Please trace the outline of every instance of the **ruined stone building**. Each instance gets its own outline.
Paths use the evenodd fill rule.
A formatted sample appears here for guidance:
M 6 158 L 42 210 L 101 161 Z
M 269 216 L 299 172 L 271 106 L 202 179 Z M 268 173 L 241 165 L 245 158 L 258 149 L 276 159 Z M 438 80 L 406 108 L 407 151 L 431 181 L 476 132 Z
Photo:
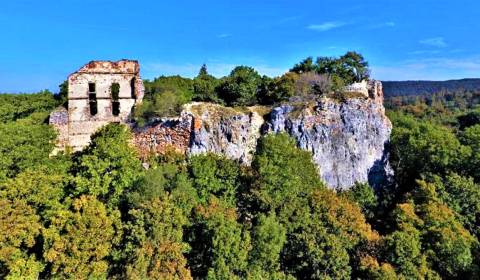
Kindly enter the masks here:
M 82 67 L 68 77 L 68 109 L 61 108 L 53 112 L 50 116 L 50 123 L 58 130 L 57 148 L 62 149 L 68 146 L 77 151 L 88 145 L 91 135 L 101 127 L 109 123 L 128 123 L 133 109 L 135 105 L 141 103 L 144 92 L 143 82 L 140 76 L 140 67 L 138 62 L 133 60 L 121 60 L 116 62 L 106 61 L 92 61 Z

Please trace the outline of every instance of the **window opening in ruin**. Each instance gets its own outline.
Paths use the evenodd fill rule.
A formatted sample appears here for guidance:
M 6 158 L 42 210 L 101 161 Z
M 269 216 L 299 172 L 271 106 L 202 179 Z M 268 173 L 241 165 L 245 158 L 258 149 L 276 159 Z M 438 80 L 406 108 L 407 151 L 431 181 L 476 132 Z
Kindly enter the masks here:
M 88 91 L 89 96 L 89 100 L 90 114 L 91 115 L 93 116 L 97 114 L 98 110 L 97 100 L 96 93 L 96 87 L 95 83 L 90 83 L 89 82 L 88 87 L 89 93 Z
M 131 92 L 131 98 L 135 99 L 136 98 L 135 91 L 135 78 L 132 78 L 131 82 L 130 80 Z
M 111 89 L 112 107 L 112 113 L 114 116 L 118 116 L 120 113 L 120 103 L 119 99 L 120 87 L 119 83 L 114 83 L 111 85 Z
M 94 83 L 88 83 L 89 93 L 95 93 L 96 91 L 96 84 Z

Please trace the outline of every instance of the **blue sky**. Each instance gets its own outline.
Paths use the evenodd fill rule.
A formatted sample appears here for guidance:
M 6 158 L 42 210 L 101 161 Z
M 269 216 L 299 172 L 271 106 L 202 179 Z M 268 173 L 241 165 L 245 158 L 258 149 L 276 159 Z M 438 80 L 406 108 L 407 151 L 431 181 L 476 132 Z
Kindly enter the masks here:
M 202 63 L 206 63 L 210 72 L 217 76 L 226 75 L 236 65 L 254 66 L 260 73 L 273 76 L 283 73 L 295 63 L 308 56 L 338 56 L 351 49 L 361 52 L 371 64 L 373 78 L 384 80 L 429 79 L 438 80 L 480 76 L 480 1 L 476 0 L 359 0 L 353 1 L 331 0 L 292 1 L 276 0 L 211 1 L 77 0 L 4 0 L 0 9 L 0 92 L 30 92 L 48 88 L 54 90 L 68 75 L 90 60 L 115 60 L 123 58 L 139 59 L 141 65 L 143 78 L 151 78 L 164 74 L 196 75 Z

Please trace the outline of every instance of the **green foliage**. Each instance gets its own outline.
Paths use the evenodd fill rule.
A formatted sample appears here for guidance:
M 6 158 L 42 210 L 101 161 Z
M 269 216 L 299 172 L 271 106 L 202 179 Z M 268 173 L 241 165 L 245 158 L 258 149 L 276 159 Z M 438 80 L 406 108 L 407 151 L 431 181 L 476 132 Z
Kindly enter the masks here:
M 480 125 L 480 111 L 472 111 L 465 114 L 461 115 L 457 117 L 457 121 L 461 130 L 463 130 L 466 128 L 468 128 L 475 125 Z
M 220 103 L 220 100 L 217 94 L 216 89 L 219 83 L 219 81 L 213 76 L 208 74 L 207 68 L 205 63 L 200 70 L 198 75 L 194 78 L 193 82 L 194 92 L 194 100 L 198 101 L 211 102 Z
M 337 196 L 332 190 L 317 190 L 308 199 L 309 215 L 302 220 L 302 224 L 290 234 L 283 254 L 286 270 L 300 279 L 350 279 L 352 270 L 350 257 L 356 246 L 362 243 L 378 240 L 378 236 L 368 225 L 358 206 L 347 199 Z
M 129 192 L 128 197 L 129 204 L 134 207 L 137 207 L 155 198 L 161 197 L 166 192 L 171 194 L 176 206 L 183 210 L 185 214 L 189 214 L 191 210 L 198 202 L 198 197 L 197 190 L 193 188 L 191 180 L 183 166 L 175 163 L 163 163 L 146 171 L 145 176 L 135 183 L 134 191 Z
M 298 74 L 291 72 L 289 72 L 281 76 L 271 79 L 266 76 L 262 77 L 261 87 L 259 91 L 259 98 L 262 104 L 274 104 L 278 102 L 285 101 L 296 95 L 296 83 L 298 79 Z
M 36 239 L 40 234 L 42 227 L 39 216 L 35 213 L 35 209 L 22 200 L 11 200 L 0 197 L 0 277 L 7 279 L 36 279 L 44 268 L 44 264 L 33 254 L 29 254 L 36 243 Z
M 182 76 L 161 76 L 151 81 L 148 80 L 144 81 L 145 93 L 147 98 L 163 92 L 170 91 L 182 97 L 182 99 L 189 100 L 193 97 L 193 82 L 191 79 L 180 77 Z
M 261 83 L 261 76 L 253 68 L 245 66 L 239 66 L 232 70 L 229 76 L 224 80 L 220 86 L 219 91 L 220 98 L 222 98 L 228 105 L 233 106 L 246 106 L 253 105 L 257 103 L 257 97 L 258 89 Z
M 0 133 L 1 137 L 0 146 L 0 183 L 7 178 L 12 178 L 19 173 L 29 168 L 34 168 L 39 165 L 43 164 L 48 161 L 48 157 L 53 148 L 53 142 L 56 136 L 54 130 L 49 126 L 42 124 L 32 124 L 26 123 L 19 121 L 0 124 Z
M 84 279 L 88 278 L 105 279 L 109 268 L 109 263 L 107 259 L 110 253 L 115 237 L 115 230 L 114 225 L 120 214 L 116 211 L 109 214 L 104 205 L 94 197 L 90 196 L 82 196 L 74 200 L 70 210 L 59 210 L 51 221 L 49 228 L 45 229 L 43 233 L 44 243 L 44 251 L 43 255 L 45 259 L 51 266 L 51 274 L 47 278 L 67 278 Z
M 280 277 L 280 254 L 286 241 L 286 229 L 277 220 L 274 214 L 267 215 L 260 214 L 257 223 L 252 232 L 252 250 L 250 253 L 250 271 L 253 273 L 258 273 L 264 277 L 270 279 Z
M 168 117 L 175 116 L 179 114 L 183 105 L 191 101 L 194 95 L 194 88 L 192 80 L 178 76 L 162 76 L 150 81 L 148 80 L 144 81 L 145 91 L 145 97 L 142 103 L 135 108 L 133 115 L 136 122 L 141 126 L 145 125 L 150 119 L 155 118 Z
M 299 63 L 295 64 L 291 70 L 290 71 L 292 72 L 301 74 L 302 73 L 314 72 L 315 71 L 317 67 L 313 62 L 313 57 L 307 57 L 307 58 L 303 60 Z
M 477 181 L 480 180 L 480 124 L 478 125 L 474 125 L 466 128 L 463 134 L 461 139 L 464 144 L 468 146 L 471 150 L 471 155 L 465 160 L 466 168 L 469 172 Z
M 306 217 L 298 216 L 308 212 L 303 209 L 307 206 L 306 199 L 312 191 L 324 188 L 323 184 L 320 180 L 317 172 L 317 168 L 313 163 L 310 153 L 297 148 L 293 139 L 285 134 L 279 134 L 277 135 L 268 135 L 262 138 L 259 142 L 257 150 L 253 163 L 253 167 L 258 173 L 258 179 L 253 187 L 252 192 L 256 204 L 263 212 L 267 213 L 272 211 L 275 212 L 279 220 L 288 228 L 293 228 L 301 224 Z
M 398 273 L 411 278 L 423 278 L 437 273 L 446 277 L 456 277 L 467 275 L 475 270 L 474 261 L 474 250 L 478 247 L 478 242 L 462 225 L 457 219 L 455 212 L 439 200 L 435 186 L 419 180 L 418 187 L 409 195 L 410 201 L 399 204 L 393 214 L 397 225 L 397 230 L 385 238 L 385 254 L 388 261 L 395 265 Z
M 188 268 L 186 268 L 186 260 L 183 254 L 187 251 L 188 245 L 183 242 L 183 228 L 186 224 L 187 220 L 180 209 L 175 206 L 175 201 L 165 193 L 143 203 L 138 208 L 130 210 L 129 214 L 131 222 L 127 225 L 128 235 L 128 239 L 127 250 L 132 250 L 126 269 L 126 277 L 129 279 L 192 279 Z
M 117 124 L 109 124 L 101 129 L 92 136 L 91 143 L 86 149 L 77 156 L 74 167 L 75 177 L 73 180 L 73 191 L 74 195 L 85 194 L 93 195 L 110 206 L 117 206 L 127 190 L 130 189 L 141 173 L 141 164 L 134 151 L 128 144 L 130 133 L 126 126 Z
M 357 203 L 361 208 L 365 216 L 369 219 L 373 219 L 376 208 L 378 205 L 377 198 L 375 192 L 371 186 L 366 183 L 356 183 L 352 188 L 342 194 L 352 201 Z
M 227 205 L 234 207 L 236 206 L 237 192 L 242 181 L 240 168 L 238 164 L 233 161 L 217 155 L 211 154 L 207 154 L 205 155 L 197 155 L 190 158 L 189 163 L 189 171 L 194 187 L 197 191 L 200 201 L 204 203 L 213 195 L 227 203 Z
M 0 186 L 0 197 L 9 199 L 13 201 L 23 201 L 35 209 L 37 214 L 41 217 L 45 224 L 46 224 L 55 211 L 64 208 L 62 201 L 64 197 L 64 189 L 69 180 L 69 177 L 66 169 L 47 166 L 39 166 L 33 170 L 29 169 L 19 174 L 13 179 L 8 180 L 3 186 Z M 55 163 L 61 164 L 58 160 Z
M 449 128 L 423 121 L 419 121 L 410 116 L 399 114 L 390 114 L 390 118 L 394 124 L 394 128 L 391 135 L 392 153 L 392 165 L 395 169 L 396 176 L 400 184 L 405 185 L 413 185 L 415 179 L 420 177 L 421 174 L 431 173 L 444 174 L 449 170 L 456 170 L 458 166 L 469 153 L 469 150 L 462 146 L 459 141 Z
M 334 88 L 338 90 L 342 88 L 343 86 L 364 80 L 369 78 L 368 62 L 366 62 L 363 56 L 356 52 L 350 51 L 338 58 L 326 57 L 318 57 L 315 64 L 313 62 L 313 58 L 309 57 L 293 67 L 290 71 L 301 74 L 311 72 L 315 72 L 319 74 L 327 74 L 332 77 Z
M 0 94 L 0 123 L 4 123 L 13 121 L 27 117 L 33 113 L 48 112 L 52 110 L 56 107 L 62 103 L 57 101 L 52 93 L 48 91 L 44 91 L 34 94 Z
M 454 173 L 450 173 L 443 179 L 438 176 L 434 176 L 433 183 L 436 188 L 438 195 L 442 202 L 446 204 L 452 210 L 458 214 L 458 218 L 468 230 L 479 238 L 480 236 L 480 186 L 474 182 L 473 178 L 469 177 L 463 177 Z
M 413 226 L 409 224 L 402 224 L 401 230 L 396 231 L 386 236 L 384 242 L 384 247 L 385 257 L 387 261 L 395 266 L 398 274 L 410 279 L 414 279 L 423 278 L 421 267 L 425 266 L 426 259 L 421 250 L 421 233 Z
M 246 273 L 248 262 L 248 253 L 251 248 L 250 241 L 250 235 L 237 220 L 237 214 L 234 208 L 230 208 L 222 201 L 212 196 L 207 205 L 200 205 L 196 208 L 192 227 L 189 231 L 188 241 L 192 249 L 188 254 L 188 263 L 194 278 L 209 279 L 241 279 Z

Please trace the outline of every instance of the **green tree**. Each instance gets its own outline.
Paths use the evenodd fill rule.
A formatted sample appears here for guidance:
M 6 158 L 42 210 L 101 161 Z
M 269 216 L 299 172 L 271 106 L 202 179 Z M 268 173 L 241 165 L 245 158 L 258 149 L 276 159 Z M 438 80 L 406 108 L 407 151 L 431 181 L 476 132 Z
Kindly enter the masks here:
M 293 274 L 299 279 L 350 279 L 352 271 L 351 264 L 352 260 L 350 256 L 354 255 L 355 249 L 361 243 L 373 242 L 379 239 L 378 234 L 371 230 L 358 206 L 345 198 L 338 196 L 331 190 L 317 190 L 309 197 L 308 204 L 309 212 L 299 227 L 290 233 L 283 255 L 283 265 L 289 273 Z
M 297 74 L 305 73 L 309 72 L 316 71 L 316 66 L 313 62 L 313 58 L 311 57 L 307 57 L 307 58 L 303 60 L 299 63 L 294 65 L 294 66 L 291 70 L 290 68 L 290 72 L 299 73 Z
M 442 178 L 438 176 L 435 176 L 432 181 L 437 191 L 439 199 L 444 203 L 452 210 L 458 214 L 458 218 L 468 230 L 478 238 L 480 237 L 480 186 L 474 182 L 473 178 L 467 177 L 463 177 L 454 173 L 450 173 L 446 177 Z
M 44 268 L 44 264 L 35 255 L 31 253 L 43 228 L 40 221 L 40 217 L 35 213 L 35 209 L 22 200 L 11 200 L 0 197 L 0 277 L 7 279 L 37 279 Z
M 217 95 L 216 88 L 218 85 L 218 80 L 213 76 L 208 73 L 205 63 L 201 68 L 198 75 L 194 78 L 193 83 L 194 91 L 194 95 L 193 99 L 198 101 L 202 101 L 219 103 L 221 101 Z
M 373 219 L 376 209 L 378 205 L 377 198 L 375 192 L 371 186 L 366 183 L 356 183 L 352 188 L 342 194 L 352 201 L 357 203 L 361 208 L 365 216 L 369 219 Z
M 49 161 L 49 155 L 53 149 L 55 137 L 56 137 L 55 131 L 49 126 L 42 124 L 41 125 L 28 123 L 21 121 L 0 124 L 0 133 L 1 137 L 0 146 L 0 183 L 8 178 L 12 178 L 22 171 L 44 164 Z
M 275 214 L 265 215 L 261 214 L 258 218 L 257 223 L 252 231 L 252 251 L 250 252 L 249 263 L 250 265 L 249 274 L 259 274 L 262 278 L 269 279 L 280 279 L 285 277 L 280 270 L 280 254 L 286 241 L 286 229 L 277 220 Z
M 422 244 L 421 241 L 421 232 L 412 225 L 407 223 L 400 224 L 400 229 L 386 236 L 384 240 L 384 252 L 386 260 L 395 266 L 398 274 L 410 279 L 417 279 L 426 277 L 422 272 L 426 270 L 426 259 L 421 249 Z
M 124 197 L 126 190 L 130 189 L 141 174 L 141 165 L 135 151 L 129 145 L 130 133 L 126 126 L 117 124 L 109 124 L 101 129 L 92 136 L 91 144 L 76 158 L 73 168 L 75 176 L 73 180 L 73 192 L 75 195 L 84 194 L 92 195 L 98 198 L 109 206 L 117 206 Z
M 289 72 L 279 77 L 277 77 L 272 80 L 268 80 L 267 78 L 263 78 L 262 89 L 259 94 L 260 96 L 261 103 L 266 104 L 273 104 L 277 102 L 286 101 L 288 100 L 296 94 L 296 89 L 295 85 L 299 75 L 293 72 Z
M 480 180 L 480 125 L 474 125 L 465 129 L 463 134 L 461 138 L 463 143 L 468 146 L 471 150 L 471 155 L 467 159 L 464 165 L 466 170 L 478 181 Z
M 34 113 L 48 113 L 56 107 L 60 105 L 61 101 L 56 100 L 53 94 L 46 90 L 38 93 L 32 94 L 0 94 L 0 123 L 5 123 L 15 121 L 19 119 L 25 118 L 29 116 Z
M 256 104 L 257 98 L 258 89 L 261 83 L 261 76 L 253 68 L 245 66 L 239 66 L 232 70 L 232 71 L 228 77 L 222 83 L 219 88 L 219 95 L 225 102 L 227 104 L 231 106 L 247 106 Z
M 250 235 L 237 220 L 237 214 L 235 208 L 230 208 L 222 201 L 212 196 L 207 204 L 196 206 L 193 222 L 187 237 L 192 250 L 188 253 L 188 265 L 192 272 L 192 276 L 197 279 L 242 279 L 246 274 L 248 263 L 248 253 L 250 249 Z
M 213 154 L 207 154 L 192 156 L 189 160 L 189 171 L 194 187 L 197 191 L 201 203 L 206 203 L 212 194 L 213 195 L 226 202 L 228 206 L 235 207 L 237 204 L 237 193 L 242 183 L 242 174 L 239 164 L 229 159 Z
M 0 186 L 0 197 L 16 201 L 24 201 L 35 210 L 37 215 L 41 217 L 44 224 L 48 223 L 49 219 L 53 214 L 57 210 L 64 208 L 63 202 L 64 196 L 64 188 L 68 185 L 69 177 L 65 167 L 53 166 L 39 166 L 34 169 L 29 169 L 19 174 L 13 179 L 8 180 L 3 186 Z M 62 164 L 58 161 L 53 162 L 57 164 Z
M 47 278 L 66 278 L 85 279 L 89 278 L 102 279 L 106 279 L 109 267 L 108 257 L 115 242 L 115 225 L 121 214 L 115 211 L 109 214 L 104 205 L 93 196 L 82 196 L 74 200 L 70 210 L 61 210 L 57 211 L 56 216 L 51 219 L 51 223 L 49 227 L 43 231 L 44 245 L 43 255 L 45 259 L 51 266 L 50 274 Z
M 348 83 L 359 82 L 369 78 L 368 62 L 364 58 L 361 54 L 353 51 L 349 51 L 344 55 L 340 57 L 339 61 L 343 65 L 344 69 L 342 69 L 342 73 L 339 75 Z
M 303 223 L 306 217 L 298 216 L 308 212 L 305 208 L 307 204 L 306 199 L 312 191 L 324 188 L 317 172 L 317 168 L 313 163 L 310 152 L 301 150 L 296 147 L 295 141 L 286 134 L 271 134 L 260 139 L 257 150 L 253 162 L 253 169 L 258 172 L 258 178 L 254 184 L 251 191 L 254 201 L 253 205 L 258 205 L 260 211 L 266 213 L 273 211 L 277 216 L 280 222 L 289 229 L 293 228 Z
M 187 251 L 188 245 L 182 241 L 183 233 L 183 228 L 186 224 L 187 220 L 181 209 L 175 206 L 174 201 L 170 195 L 164 194 L 143 203 L 138 208 L 130 210 L 129 214 L 131 222 L 127 226 L 128 238 L 127 251 L 132 251 L 129 257 L 126 274 L 128 279 L 192 279 L 190 272 L 186 265 L 187 262 L 183 254 Z
M 453 171 L 461 167 L 461 163 L 469 154 L 469 150 L 462 146 L 451 130 L 442 126 L 433 124 L 429 122 L 416 120 L 412 117 L 401 114 L 391 114 L 390 117 L 394 124 L 394 128 L 391 136 L 392 154 L 391 161 L 394 168 L 397 181 L 403 188 L 410 188 L 415 185 L 415 180 L 421 177 L 419 176 L 427 173 L 444 174 L 448 171 Z
M 129 203 L 132 207 L 137 207 L 153 199 L 163 196 L 166 191 L 171 194 L 176 206 L 184 210 L 185 215 L 189 215 L 193 207 L 197 205 L 198 199 L 197 190 L 193 186 L 188 174 L 183 165 L 179 165 L 175 163 L 162 163 L 145 172 L 145 176 L 136 182 L 133 190 L 127 194 Z

